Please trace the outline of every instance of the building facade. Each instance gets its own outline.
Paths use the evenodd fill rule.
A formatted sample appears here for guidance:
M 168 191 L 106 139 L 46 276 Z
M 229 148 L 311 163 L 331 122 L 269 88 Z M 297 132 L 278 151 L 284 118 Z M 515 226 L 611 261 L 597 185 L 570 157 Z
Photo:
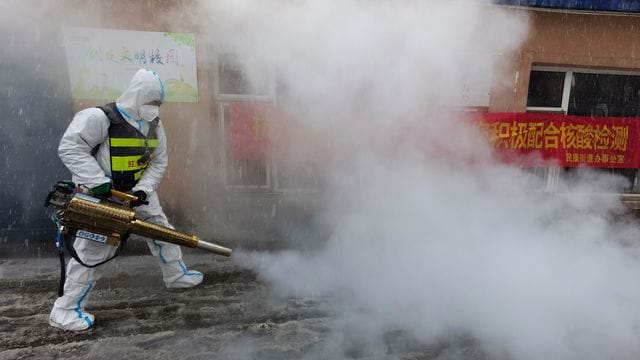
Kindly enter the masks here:
M 510 64 L 514 87 L 504 86 L 492 89 L 490 112 L 525 112 L 548 113 L 593 117 L 638 117 L 640 100 L 640 59 L 638 55 L 640 40 L 634 34 L 640 22 L 640 3 L 633 1 L 530 1 L 517 0 L 499 2 L 518 11 L 527 11 L 531 20 L 529 37 Z M 559 179 L 572 177 L 580 169 L 575 167 L 548 167 L 534 170 L 545 178 L 547 190 L 555 190 Z M 630 183 L 625 192 L 639 193 L 638 168 L 604 168 L 600 170 L 618 174 L 627 178 Z M 635 143 L 638 139 L 629 139 L 629 143 Z
M 106 100 L 73 97 L 74 85 L 70 80 L 79 74 L 65 60 L 61 45 L 68 27 L 107 30 L 124 30 L 133 35 L 148 33 L 192 34 L 194 41 L 195 68 L 187 69 L 197 78 L 190 85 L 196 92 L 195 101 L 166 102 L 162 108 L 163 122 L 168 134 L 170 162 L 166 177 L 159 191 L 164 201 L 164 207 L 178 228 L 196 232 L 204 238 L 230 239 L 230 243 L 269 247 L 278 246 L 285 233 L 314 234 L 313 210 L 320 186 L 312 164 L 296 169 L 280 166 L 269 159 L 252 156 L 241 158 L 232 154 L 230 136 L 233 105 L 241 102 L 276 104 L 282 92 L 276 72 L 257 61 L 254 65 L 241 63 L 235 54 L 226 52 L 211 40 L 210 27 L 198 20 L 201 10 L 196 2 L 187 0 L 125 1 L 51 1 L 44 10 L 26 7 L 15 16 L 22 19 L 5 22 L 5 31 L 10 33 L 6 49 L 18 41 L 28 45 L 31 53 L 56 55 L 35 61 L 34 66 L 42 66 L 53 78 L 46 81 L 56 87 L 57 98 L 51 98 L 52 91 L 34 85 L 32 95 L 43 97 L 59 108 L 53 118 L 38 114 L 26 122 L 14 109 L 23 105 L 5 104 L 8 122 L 30 130 L 36 124 L 48 134 L 28 133 L 34 140 L 43 139 L 39 158 L 47 157 L 54 168 L 42 173 L 42 166 L 28 174 L 39 180 L 31 183 L 35 199 L 12 200 L 4 212 L 0 236 L 9 252 L 43 252 L 52 250 L 53 223 L 49 229 L 45 212 L 39 206 L 39 196 L 47 193 L 49 184 L 66 174 L 54 150 L 72 114 L 84 108 L 104 104 Z M 492 77 L 480 81 L 487 87 L 470 107 L 475 111 L 494 113 L 547 113 L 584 116 L 640 118 L 640 38 L 635 34 L 640 27 L 640 3 L 625 1 L 614 2 L 558 1 L 514 1 L 498 1 L 498 5 L 516 13 L 526 13 L 530 20 L 529 35 L 518 51 L 481 62 L 492 69 Z M 572 176 L 580 167 L 545 166 L 529 169 L 543 178 L 544 190 L 556 191 L 559 179 Z M 628 193 L 640 192 L 640 177 L 636 168 L 603 168 L 602 171 L 615 172 L 629 179 Z M 16 89 L 26 76 L 39 84 L 33 73 L 26 72 L 12 78 Z M 14 54 L 13 62 L 5 61 L 4 65 L 16 70 L 26 54 Z M 14 143 L 16 154 L 31 151 L 18 143 Z M 246 80 L 247 67 L 251 67 L 254 81 L 250 83 Z M 5 172 L 2 181 L 7 184 L 14 180 Z M 16 188 L 2 195 L 15 198 Z M 18 167 L 20 159 L 10 161 L 9 167 Z M 40 25 L 32 26 L 24 22 L 25 17 Z M 140 53 L 131 53 L 133 60 L 140 60 Z M 146 55 L 148 60 L 155 54 L 152 48 Z M 257 133 L 262 131 L 259 124 L 251 130 Z M 164 51 L 162 59 L 166 62 L 168 53 Z M 31 238 L 31 244 L 25 243 L 25 237 Z

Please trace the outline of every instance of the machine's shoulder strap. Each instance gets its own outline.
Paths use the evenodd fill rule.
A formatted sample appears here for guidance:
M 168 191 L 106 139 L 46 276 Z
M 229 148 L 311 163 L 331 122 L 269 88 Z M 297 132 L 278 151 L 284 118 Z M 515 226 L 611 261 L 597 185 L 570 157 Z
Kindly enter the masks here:
M 124 122 L 125 120 L 121 118 L 118 114 L 117 109 L 115 102 L 114 102 L 99 106 L 97 108 L 101 109 L 105 114 L 110 121 L 111 124 L 119 124 Z
M 150 125 L 147 135 L 147 139 L 157 138 L 156 131 L 156 129 L 160 120 L 159 118 L 156 118 L 148 124 Z
M 92 268 L 99 266 L 113 259 L 118 256 L 124 247 L 128 236 L 123 237 L 120 242 L 113 256 L 110 257 L 103 261 L 93 264 L 87 264 L 80 259 L 78 255 L 73 246 L 73 242 L 74 236 L 72 235 L 67 235 L 67 241 L 65 241 L 65 245 L 67 250 L 76 261 L 80 264 L 85 267 Z
M 111 124 L 119 124 L 125 121 L 119 116 L 117 112 L 117 108 L 115 102 L 96 107 L 103 111 L 109 120 Z M 97 144 L 91 151 L 91 155 L 95 157 L 101 144 Z
M 59 297 L 64 295 L 64 286 L 66 279 L 66 269 L 63 249 L 60 242 L 64 243 L 64 246 L 71 256 L 81 265 L 88 268 L 93 268 L 101 265 L 113 259 L 118 256 L 124 247 L 129 236 L 127 232 L 122 238 L 113 256 L 110 257 L 103 261 L 89 265 L 82 261 L 73 246 L 74 235 L 70 234 L 61 234 L 59 231 L 56 244 L 58 251 L 61 267 L 61 272 L 58 293 Z

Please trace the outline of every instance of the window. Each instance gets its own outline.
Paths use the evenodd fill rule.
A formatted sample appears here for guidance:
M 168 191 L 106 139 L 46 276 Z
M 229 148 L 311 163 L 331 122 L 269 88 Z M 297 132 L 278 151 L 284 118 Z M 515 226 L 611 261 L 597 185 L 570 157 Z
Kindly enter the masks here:
M 319 181 L 316 175 L 317 173 L 317 166 L 313 163 L 310 162 L 303 165 L 298 163 L 295 167 L 279 166 L 277 169 L 277 189 L 286 191 L 288 190 L 301 191 L 314 191 L 318 189 L 319 185 Z
M 272 98 L 269 83 L 269 72 L 267 66 L 255 62 L 247 63 L 247 60 L 243 63 L 237 55 L 225 53 L 218 56 L 218 71 L 217 82 L 218 86 L 217 90 L 219 98 L 230 100 L 257 100 L 268 101 Z
M 266 159 L 247 158 L 243 159 L 231 156 L 231 117 L 229 113 L 229 106 L 231 102 L 245 101 L 271 103 L 279 102 L 288 103 L 287 90 L 284 84 L 276 82 L 274 73 L 265 65 L 253 60 L 249 57 L 241 58 L 235 54 L 224 53 L 217 56 L 217 92 L 216 96 L 218 116 L 223 148 L 223 163 L 225 182 L 227 187 L 242 189 L 254 189 L 270 191 L 314 191 L 318 189 L 317 166 L 311 162 L 291 164 L 277 163 L 272 160 Z
M 266 189 L 271 188 L 272 170 L 267 159 L 238 159 L 230 156 L 230 118 L 228 110 L 229 103 L 233 101 L 259 101 L 270 102 L 274 97 L 270 76 L 267 66 L 253 61 L 247 56 L 241 60 L 238 55 L 227 53 L 217 55 L 217 89 L 216 99 L 218 103 L 218 115 L 223 145 L 223 160 L 226 185 L 230 187 L 252 189 Z
M 640 76 L 607 74 L 581 73 L 576 72 L 573 76 L 573 82 L 569 99 L 569 104 L 568 113 L 573 115 L 592 116 L 633 117 L 640 115 L 639 101 L 638 97 L 640 90 Z
M 527 105 L 529 107 L 557 109 L 562 107 L 562 99 L 566 72 L 538 71 L 531 71 L 528 94 Z
M 534 112 L 551 112 L 582 116 L 631 117 L 640 116 L 640 73 L 583 69 L 565 69 L 552 67 L 534 66 L 531 70 L 527 103 L 527 111 Z M 617 174 L 626 178 L 630 185 L 624 192 L 640 192 L 637 182 L 638 174 L 638 169 L 619 169 L 599 168 L 600 171 Z M 576 168 L 565 168 L 555 177 L 570 180 L 579 174 L 581 170 Z M 547 181 L 555 170 L 547 175 Z
M 226 186 L 245 188 L 267 188 L 271 185 L 269 180 L 270 170 L 266 159 L 236 159 L 230 156 L 230 142 L 229 129 L 231 129 L 230 122 L 230 118 L 228 108 L 228 103 L 219 103 L 219 109 L 220 123 L 222 127 L 221 132 L 224 136 L 224 154 L 223 159 L 226 182 Z
M 531 190 L 546 190 L 546 184 L 548 176 L 548 169 L 544 167 L 522 167 L 521 170 L 528 174 L 529 174 L 529 178 L 531 182 L 529 186 Z

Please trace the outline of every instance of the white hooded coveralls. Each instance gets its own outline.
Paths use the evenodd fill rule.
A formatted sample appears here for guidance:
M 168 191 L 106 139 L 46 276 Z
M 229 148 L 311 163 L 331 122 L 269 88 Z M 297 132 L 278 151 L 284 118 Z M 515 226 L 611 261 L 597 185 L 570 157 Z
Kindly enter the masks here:
M 77 112 L 62 138 L 58 150 L 61 160 L 71 172 L 73 182 L 91 188 L 111 181 L 109 135 L 110 121 L 102 110 L 97 108 L 90 108 Z M 72 258 L 68 263 L 64 291 L 64 295 L 56 300 L 50 318 L 50 324 L 67 330 L 83 330 L 93 325 L 93 316 L 84 312 L 84 306 L 95 283 L 101 277 L 103 270 L 101 266 L 87 269 Z M 168 162 L 167 155 L 166 137 L 161 121 L 156 128 L 158 144 L 151 156 L 150 162 L 132 191 L 141 190 L 148 194 L 148 205 L 142 205 L 135 208 L 137 218 L 171 228 L 174 228 L 168 221 L 161 207 L 155 190 L 163 177 Z M 117 109 L 124 119 L 146 136 L 149 130 L 149 123 L 141 119 L 138 111 L 141 105 L 154 101 L 164 101 L 164 86 L 157 74 L 149 70 L 142 69 L 137 71 L 131 80 L 129 86 L 116 102 Z M 152 254 L 159 257 L 164 280 L 167 287 L 190 287 L 201 283 L 203 275 L 199 272 L 187 270 L 182 260 L 182 254 L 179 246 L 172 244 L 148 239 L 147 244 Z M 76 237 L 74 247 L 81 260 L 89 265 L 105 260 L 114 254 L 116 247 Z M 90 154 L 95 146 L 99 146 L 95 157 Z

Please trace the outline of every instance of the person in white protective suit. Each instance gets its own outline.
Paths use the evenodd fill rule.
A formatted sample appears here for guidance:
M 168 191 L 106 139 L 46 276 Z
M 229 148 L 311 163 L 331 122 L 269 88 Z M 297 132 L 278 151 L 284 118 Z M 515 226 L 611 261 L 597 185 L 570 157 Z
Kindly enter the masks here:
M 164 99 L 164 86 L 158 75 L 152 71 L 140 68 L 134 75 L 125 91 L 115 102 L 102 107 L 85 109 L 77 113 L 61 139 L 58 151 L 62 161 L 72 174 L 74 183 L 90 188 L 94 195 L 107 195 L 112 188 L 121 191 L 131 192 L 141 200 L 134 203 L 137 218 L 167 227 L 173 228 L 162 210 L 155 190 L 161 181 L 168 162 L 165 132 L 159 118 L 159 109 Z M 103 270 L 100 266 L 93 268 L 85 267 L 72 258 L 67 266 L 64 294 L 55 301 L 49 320 L 50 325 L 66 330 L 86 330 L 94 324 L 94 315 L 84 312 L 84 307 L 97 280 L 101 277 Z M 203 273 L 187 270 L 182 258 L 181 248 L 177 245 L 148 239 L 147 243 L 152 254 L 158 257 L 166 288 L 186 288 L 196 286 L 203 281 Z M 116 247 L 76 237 L 74 247 L 80 259 L 86 264 L 90 265 L 106 260 L 114 254 Z M 141 204 L 146 199 L 149 205 Z

